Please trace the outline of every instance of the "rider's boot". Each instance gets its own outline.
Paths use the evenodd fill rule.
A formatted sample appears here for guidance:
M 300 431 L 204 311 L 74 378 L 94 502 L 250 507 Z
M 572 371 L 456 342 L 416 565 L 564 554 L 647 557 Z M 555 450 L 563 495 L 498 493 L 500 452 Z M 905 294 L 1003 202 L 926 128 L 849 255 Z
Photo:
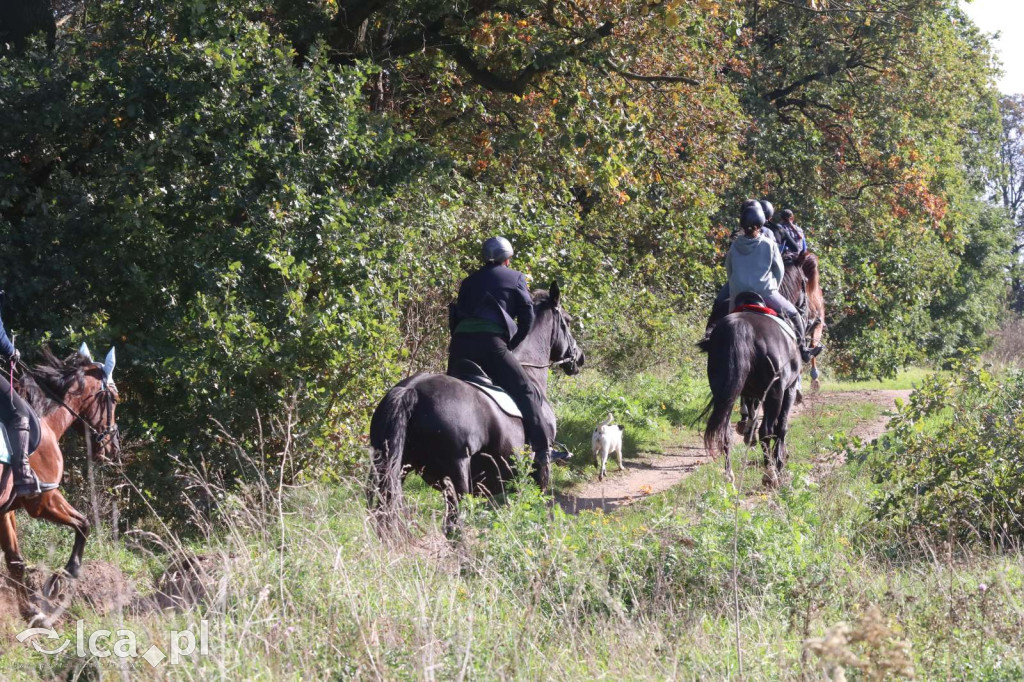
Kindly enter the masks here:
M 16 496 L 29 497 L 56 488 L 57 484 L 40 482 L 29 462 L 30 426 L 28 418 L 19 416 L 14 419 L 11 425 L 12 446 L 14 451 L 12 465 L 15 478 L 14 492 Z
M 816 357 L 824 350 L 824 346 L 821 345 L 811 348 L 805 344 L 801 344 L 801 355 L 804 363 L 809 363 L 812 358 Z
M 534 451 L 534 468 L 533 475 L 534 479 L 542 491 L 546 491 L 550 483 L 550 456 L 551 450 L 547 448 L 544 452 Z

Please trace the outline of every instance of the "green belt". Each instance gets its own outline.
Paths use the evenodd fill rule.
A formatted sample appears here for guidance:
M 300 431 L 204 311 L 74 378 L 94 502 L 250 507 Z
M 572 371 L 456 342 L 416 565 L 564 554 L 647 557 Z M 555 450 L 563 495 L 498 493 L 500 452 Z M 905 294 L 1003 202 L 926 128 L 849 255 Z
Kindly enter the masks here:
M 463 320 L 456 326 L 455 333 L 465 333 L 484 332 L 500 334 L 507 333 L 503 326 L 495 322 L 481 318 L 471 317 Z

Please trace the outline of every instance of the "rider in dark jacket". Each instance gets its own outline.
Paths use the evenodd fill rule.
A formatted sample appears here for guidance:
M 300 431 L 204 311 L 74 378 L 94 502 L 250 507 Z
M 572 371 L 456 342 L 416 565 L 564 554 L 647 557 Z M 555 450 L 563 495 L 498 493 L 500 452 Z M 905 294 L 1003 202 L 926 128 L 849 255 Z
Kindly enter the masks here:
M 548 436 L 542 421 L 544 399 L 539 389 L 530 379 L 512 352 L 526 337 L 534 323 L 533 301 L 523 274 L 508 268 L 514 250 L 504 237 L 495 237 L 484 242 L 483 249 L 484 266 L 465 279 L 460 286 L 457 302 L 451 310 L 449 325 L 452 337 L 449 349 L 448 372 L 454 374 L 459 360 L 469 360 L 480 366 L 492 380 L 512 397 L 522 413 L 526 438 L 536 457 L 552 457 Z
M 775 239 L 781 251 L 783 241 L 783 237 L 781 233 L 781 227 L 776 223 L 771 221 L 774 214 L 774 207 L 772 203 L 765 199 L 761 199 L 759 202 L 763 210 L 766 221 L 763 228 L 768 235 Z
M 795 223 L 793 210 L 785 209 L 781 213 L 782 221 L 779 227 L 780 242 L 779 240 L 780 250 L 783 255 L 790 253 L 798 255 L 806 251 L 808 247 L 805 235 L 803 229 Z
M 8 372 L 0 372 L 0 419 L 5 423 L 13 451 L 11 464 L 15 479 L 14 493 L 18 496 L 31 496 L 57 487 L 56 483 L 40 483 L 29 463 L 30 427 L 30 409 L 21 396 L 12 390 Z M 9 336 L 3 323 L 0 318 L 0 352 L 11 367 L 20 361 L 20 355 Z

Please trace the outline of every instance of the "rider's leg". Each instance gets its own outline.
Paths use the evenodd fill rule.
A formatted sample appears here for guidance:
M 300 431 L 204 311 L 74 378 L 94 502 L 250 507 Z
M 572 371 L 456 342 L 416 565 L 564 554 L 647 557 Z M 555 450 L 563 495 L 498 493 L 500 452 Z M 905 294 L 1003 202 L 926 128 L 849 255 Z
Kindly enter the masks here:
M 809 362 L 812 356 L 812 352 L 807 348 L 806 341 L 805 326 L 802 318 L 794 305 L 777 292 L 763 296 L 766 305 L 790 320 L 793 325 L 797 335 L 799 349 L 804 362 Z
M 0 417 L 6 424 L 12 448 L 11 466 L 15 478 L 14 493 L 19 496 L 30 496 L 56 487 L 56 484 L 42 484 L 38 479 L 29 462 L 30 430 L 29 408 L 18 394 L 12 392 L 7 379 L 0 376 Z
M 472 334 L 454 334 L 450 350 L 449 363 L 465 358 L 476 362 L 498 386 L 502 387 L 512 398 L 523 414 L 524 428 L 527 441 L 536 455 L 546 458 L 550 446 L 548 436 L 542 420 L 544 399 L 536 385 L 530 381 L 522 366 L 509 350 L 503 337 L 496 334 L 474 333 Z
M 708 322 L 706 326 L 705 337 L 709 336 L 715 324 L 730 312 L 730 299 L 728 281 L 720 290 L 715 299 Z

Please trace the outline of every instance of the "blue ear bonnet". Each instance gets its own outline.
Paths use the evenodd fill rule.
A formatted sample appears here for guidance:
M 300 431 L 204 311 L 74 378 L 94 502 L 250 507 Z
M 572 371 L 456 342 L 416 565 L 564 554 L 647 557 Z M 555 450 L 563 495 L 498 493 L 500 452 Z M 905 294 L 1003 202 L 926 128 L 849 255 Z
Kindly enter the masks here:
M 116 364 L 116 355 L 114 347 L 109 350 L 102 364 L 94 361 L 87 345 L 84 341 L 78 352 L 82 356 L 88 360 L 94 362 L 95 366 L 101 368 L 104 374 L 103 384 L 105 389 L 109 385 L 113 385 L 112 375 Z

